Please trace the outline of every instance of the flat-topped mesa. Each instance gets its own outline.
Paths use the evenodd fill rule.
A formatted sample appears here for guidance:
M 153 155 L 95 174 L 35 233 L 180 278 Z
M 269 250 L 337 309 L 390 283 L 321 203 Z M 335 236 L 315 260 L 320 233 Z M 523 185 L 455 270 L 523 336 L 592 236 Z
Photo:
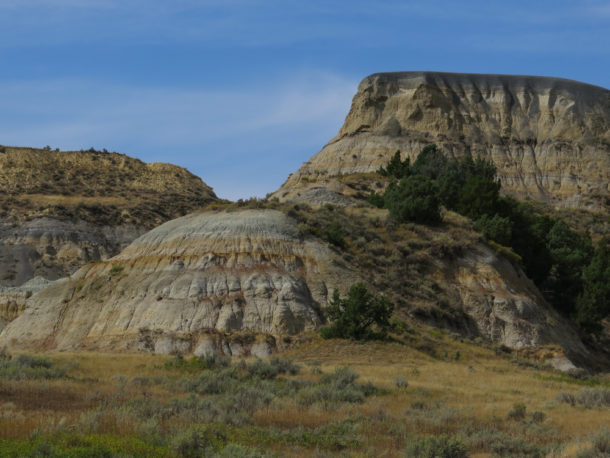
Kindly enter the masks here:
M 610 196 L 610 91 L 604 88 L 565 79 L 532 76 L 465 74 L 429 72 L 375 73 L 362 81 L 353 100 L 351 109 L 340 132 L 323 149 L 291 176 L 275 195 L 281 199 L 289 199 L 316 186 L 315 182 L 332 176 L 377 171 L 398 150 L 414 159 L 425 145 L 436 142 L 451 157 L 461 157 L 468 152 L 491 159 L 497 167 L 504 191 L 521 198 L 529 197 L 561 207 L 576 207 L 597 210 L 608 208 Z

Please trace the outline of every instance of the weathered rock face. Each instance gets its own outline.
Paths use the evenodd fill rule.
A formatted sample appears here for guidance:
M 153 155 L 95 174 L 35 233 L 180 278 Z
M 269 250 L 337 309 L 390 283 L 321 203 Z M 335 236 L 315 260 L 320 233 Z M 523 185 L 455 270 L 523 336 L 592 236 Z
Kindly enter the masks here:
M 316 240 L 302 240 L 294 221 L 278 211 L 267 210 L 243 210 L 245 211 L 194 214 L 168 222 L 137 239 L 119 255 L 107 261 L 83 267 L 68 280 L 64 280 L 32 296 L 24 313 L 4 329 L 1 340 L 8 345 L 43 348 L 138 348 L 164 352 L 175 347 L 179 341 L 193 351 L 198 345 L 193 336 L 205 329 L 259 331 L 276 334 L 293 334 L 313 329 L 321 324 L 320 305 L 325 305 L 329 288 L 356 278 L 353 274 L 334 267 L 332 251 Z
M 241 210 L 233 212 L 208 212 L 189 215 L 169 222 L 140 237 L 114 258 L 83 267 L 70 278 L 60 280 L 5 309 L 7 315 L 19 303 L 24 312 L 7 325 L 0 336 L 0 346 L 6 345 L 10 348 L 136 350 L 164 353 L 179 352 L 201 354 L 216 352 L 232 355 L 267 354 L 282 343 L 281 337 L 315 329 L 323 323 L 321 309 L 325 307 L 334 288 L 344 292 L 363 277 L 348 262 L 318 239 L 300 234 L 295 220 L 276 210 Z M 457 309 L 450 313 L 463 322 L 462 330 L 516 348 L 534 345 L 555 344 L 562 346 L 570 357 L 586 360 L 586 351 L 570 326 L 550 309 L 537 290 L 521 271 L 484 244 L 474 240 L 462 254 L 450 261 L 440 259 L 427 269 Z
M 449 263 L 439 264 L 436 276 L 462 305 L 462 310 L 473 322 L 479 334 L 487 339 L 515 349 L 532 346 L 549 345 L 558 345 L 566 352 L 570 359 L 583 364 L 590 356 L 578 336 L 565 319 L 558 315 L 546 302 L 536 287 L 524 274 L 520 269 L 514 267 L 506 258 L 499 256 L 491 249 L 482 244 L 471 247 L 466 254 Z
M 110 258 L 140 235 L 146 232 L 146 228 L 131 225 L 111 226 L 100 226 L 84 221 L 64 221 L 45 217 L 19 223 L 11 219 L 0 220 L 0 277 L 3 285 L 12 286 L 21 285 L 33 277 L 38 276 L 51 280 L 68 276 L 84 264 Z
M 397 149 L 414 159 L 425 145 L 435 143 L 451 156 L 460 157 L 468 152 L 492 159 L 496 166 L 504 190 L 520 198 L 530 197 L 560 207 L 576 207 L 597 210 L 610 208 L 610 90 L 574 81 L 544 77 L 439 73 L 433 72 L 376 73 L 363 80 L 353 100 L 351 109 L 339 134 L 309 161 L 303 164 L 274 195 L 282 200 L 307 200 L 299 195 L 314 187 L 328 187 L 324 180 L 333 176 L 375 171 L 387 162 Z
M 0 331 L 11 321 L 18 317 L 25 309 L 27 300 L 35 293 L 39 292 L 53 283 L 53 282 L 41 277 L 35 277 L 21 285 L 16 287 L 4 287 L 0 286 Z
M 0 147 L 0 286 L 17 287 L 37 275 L 52 280 L 69 275 L 86 263 L 98 261 L 115 255 L 137 237 L 158 224 L 197 209 L 216 199 L 213 191 L 198 178 L 180 167 L 158 163 L 148 164 L 121 154 L 94 152 L 67 152 L 11 147 Z

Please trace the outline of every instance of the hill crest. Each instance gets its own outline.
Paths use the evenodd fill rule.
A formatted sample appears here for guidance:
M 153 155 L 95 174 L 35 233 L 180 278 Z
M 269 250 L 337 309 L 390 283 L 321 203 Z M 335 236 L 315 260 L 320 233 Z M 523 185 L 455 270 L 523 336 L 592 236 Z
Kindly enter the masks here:
M 450 157 L 462 157 L 468 153 L 491 159 L 496 166 L 505 191 L 519 198 L 539 200 L 559 208 L 585 208 L 592 211 L 608 211 L 610 201 L 610 91 L 604 88 L 560 78 L 506 75 L 465 74 L 430 72 L 375 73 L 363 79 L 353 99 L 351 109 L 338 135 L 291 176 L 274 195 L 282 200 L 298 200 L 297 195 L 319 186 L 319 182 L 343 175 L 374 172 L 388 161 L 397 150 L 414 159 L 424 146 L 434 142 Z M 323 184 L 328 189 L 341 192 L 340 187 Z

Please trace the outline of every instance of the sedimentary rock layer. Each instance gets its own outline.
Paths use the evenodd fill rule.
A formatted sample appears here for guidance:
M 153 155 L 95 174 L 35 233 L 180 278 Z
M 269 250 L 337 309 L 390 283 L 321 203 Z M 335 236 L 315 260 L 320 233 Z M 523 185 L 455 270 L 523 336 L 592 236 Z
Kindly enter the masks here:
M 36 275 L 51 280 L 68 276 L 84 264 L 109 258 L 117 253 L 140 235 L 147 231 L 143 228 L 131 225 L 109 226 L 100 226 L 82 221 L 64 221 L 51 218 L 38 218 L 17 224 L 14 220 L 0 220 L 0 277 L 3 285 L 19 286 Z
M 155 163 L 149 164 L 121 154 L 90 151 L 68 152 L 0 146 L 0 286 L 17 287 L 37 275 L 52 280 L 69 275 L 84 264 L 108 258 L 116 254 L 137 237 L 156 225 L 199 208 L 217 199 L 210 187 L 184 169 L 168 164 Z
M 504 191 L 521 198 L 528 197 L 550 203 L 558 207 L 578 207 L 598 211 L 610 207 L 610 93 L 607 89 L 565 79 L 527 76 L 463 74 L 428 72 L 375 73 L 362 81 L 353 100 L 351 109 L 338 135 L 288 179 L 274 195 L 283 200 L 290 200 L 317 186 L 329 187 L 323 180 L 332 176 L 375 171 L 387 162 L 397 149 L 413 159 L 426 144 L 437 143 L 449 156 L 460 157 L 469 152 L 494 160 Z
M 19 349 L 75 349 L 138 350 L 168 353 L 173 351 L 203 353 L 217 350 L 229 354 L 268 352 L 274 347 L 269 338 L 239 337 L 240 333 L 255 332 L 278 337 L 314 330 L 323 323 L 322 309 L 326 306 L 334 287 L 344 294 L 351 285 L 363 278 L 337 251 L 333 251 L 317 238 L 301 235 L 295 220 L 276 210 L 242 210 L 233 212 L 208 212 L 193 214 L 168 222 L 137 239 L 118 255 L 107 261 L 84 266 L 68 279 L 63 279 L 23 300 L 6 307 L 6 315 L 14 312 L 15 307 L 25 308 L 22 314 L 6 326 L 0 337 L 0 344 Z M 450 261 L 441 260 L 426 268 L 456 309 L 451 314 L 464 323 L 463 332 L 485 337 L 513 348 L 549 344 L 559 345 L 578 361 L 586 358 L 586 351 L 568 324 L 551 310 L 532 283 L 507 260 L 482 243 L 475 241 L 465 249 L 463 254 Z
M 241 331 L 258 331 L 276 334 L 292 334 L 314 329 L 322 323 L 320 308 L 327 300 L 328 288 L 356 277 L 333 266 L 333 253 L 317 240 L 302 240 L 294 221 L 278 211 L 266 210 L 244 210 L 246 211 L 194 214 L 168 222 L 137 239 L 119 255 L 105 262 L 85 266 L 68 280 L 61 281 L 32 297 L 24 313 L 4 330 L 1 340 L 10 345 L 43 348 L 143 348 L 163 351 L 176 345 L 180 335 L 187 339 L 202 330 L 211 329 Z

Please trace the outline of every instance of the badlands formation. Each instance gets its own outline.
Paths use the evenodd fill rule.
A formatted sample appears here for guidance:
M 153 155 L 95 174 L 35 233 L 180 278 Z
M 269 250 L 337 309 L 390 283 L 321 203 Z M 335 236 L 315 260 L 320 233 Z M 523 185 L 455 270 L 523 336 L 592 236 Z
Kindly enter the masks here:
M 314 238 L 302 239 L 294 220 L 276 210 L 245 210 L 234 212 L 208 212 L 192 214 L 166 223 L 137 239 L 119 255 L 107 261 L 85 266 L 72 276 L 34 295 L 25 313 L 11 324 L 2 335 L 2 342 L 13 346 L 45 348 L 110 348 L 145 349 L 166 353 L 174 350 L 204 352 L 215 345 L 211 336 L 200 333 L 208 329 L 257 331 L 278 335 L 313 330 L 324 321 L 320 304 L 326 304 L 329 288 L 357 278 L 350 272 L 337 268 L 332 261 L 335 256 L 327 246 Z
M 0 146 L 0 324 L 17 316 L 25 306 L 26 298 L 49 282 L 69 275 L 85 264 L 114 256 L 136 238 L 159 224 L 202 207 L 216 198 L 211 188 L 184 169 L 170 164 L 154 163 L 149 164 L 121 154 L 92 151 L 64 152 L 39 149 Z
M 340 250 L 334 250 L 317 238 L 302 233 L 294 219 L 276 209 L 198 212 L 166 223 L 137 239 L 118 255 L 106 261 L 84 266 L 68 279 L 62 280 L 32 296 L 23 314 L 9 324 L 0 336 L 0 344 L 19 349 L 61 349 L 145 350 L 160 353 L 180 352 L 200 354 L 217 351 L 232 355 L 266 354 L 282 344 L 284 337 L 314 330 L 324 322 L 322 309 L 326 306 L 334 289 L 344 292 L 355 282 L 366 278 L 366 273 L 349 264 Z M 547 344 L 560 344 L 573 361 L 587 360 L 587 352 L 570 326 L 549 307 L 522 271 L 475 238 L 463 255 L 450 260 L 436 260 L 427 268 L 443 293 L 451 298 L 458 330 L 482 336 L 513 348 Z M 560 356 L 552 361 L 560 367 L 573 367 L 569 361 Z
M 112 258 L 105 259 L 109 249 L 68 277 L 32 291 L 17 309 L 6 309 L 0 345 L 18 349 L 101 349 L 105 350 L 265 355 L 290 341 L 291 336 L 316 329 L 325 322 L 323 312 L 335 287 L 343 293 L 356 281 L 370 282 L 372 272 L 356 262 L 362 251 L 351 238 L 344 251 L 329 244 L 318 230 L 310 231 L 297 217 L 299 200 L 314 206 L 330 203 L 358 216 L 363 225 L 372 224 L 365 214 L 386 211 L 363 208 L 344 187 L 343 176 L 372 173 L 387 162 L 397 149 L 413 157 L 427 144 L 435 143 L 456 158 L 469 152 L 491 158 L 497 166 L 504 190 L 519 197 L 538 199 L 559 207 L 584 207 L 597 212 L 608 208 L 610 168 L 610 93 L 605 89 L 553 78 L 408 72 L 372 75 L 362 82 L 340 134 L 288 179 L 274 195 L 285 204 L 269 202 L 259 209 L 205 209 L 163 224 L 133 240 L 133 236 L 146 225 L 140 224 L 129 236 L 111 235 L 116 247 L 132 242 Z M 570 324 L 550 307 L 518 265 L 490 247 L 463 220 L 455 230 L 469 235 L 454 254 L 421 261 L 400 248 L 410 240 L 398 240 L 384 227 L 363 244 L 385 243 L 380 255 L 404 268 L 404 275 L 422 275 L 408 280 L 413 284 L 433 284 L 446 298 L 453 323 L 440 323 L 465 335 L 480 336 L 512 348 L 545 345 L 561 348 L 550 362 L 565 370 L 587 362 L 591 356 Z M 215 200 L 212 191 L 177 169 L 168 189 L 162 180 L 139 179 L 138 173 L 151 173 L 144 164 L 131 183 L 136 187 L 151 183 L 158 198 L 154 202 L 164 208 L 160 196 L 187 180 L 193 185 L 178 192 L 181 202 L 195 189 L 198 203 Z M 380 288 L 377 292 L 399 300 L 400 292 Z M 397 309 L 401 316 L 418 318 L 417 312 Z M 433 236 L 451 243 L 452 232 Z M 432 309 L 436 298 L 427 297 Z M 373 272 L 383 278 L 387 271 Z M 418 317 L 430 323 L 430 316 Z M 424 228 L 421 233 L 435 232 Z
M 503 190 L 521 199 L 530 198 L 561 207 L 608 211 L 610 204 L 610 91 L 604 88 L 558 78 L 508 75 L 461 74 L 430 72 L 375 73 L 361 82 L 343 126 L 336 137 L 292 175 L 274 195 L 283 200 L 320 201 L 320 194 L 326 194 L 328 200 L 338 202 L 338 195 L 350 192 L 334 178 L 343 175 L 374 172 L 386 163 L 397 150 L 413 159 L 426 144 L 435 143 L 450 156 L 460 158 L 469 153 L 491 159 L 497 167 Z

